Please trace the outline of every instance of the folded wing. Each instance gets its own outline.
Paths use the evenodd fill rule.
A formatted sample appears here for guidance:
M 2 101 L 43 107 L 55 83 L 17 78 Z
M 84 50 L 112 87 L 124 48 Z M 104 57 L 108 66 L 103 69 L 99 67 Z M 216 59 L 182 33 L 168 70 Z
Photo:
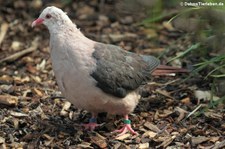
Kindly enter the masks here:
M 97 64 L 96 70 L 90 75 L 97 81 L 97 87 L 98 87 L 105 92 L 121 98 L 125 97 L 129 92 L 138 88 L 144 82 L 150 78 L 151 73 L 160 63 L 158 59 L 152 56 L 146 56 L 140 55 L 126 51 L 117 46 L 112 45 L 108 44 L 96 43 L 95 48 L 95 52 L 94 50 L 93 56 L 96 60 Z

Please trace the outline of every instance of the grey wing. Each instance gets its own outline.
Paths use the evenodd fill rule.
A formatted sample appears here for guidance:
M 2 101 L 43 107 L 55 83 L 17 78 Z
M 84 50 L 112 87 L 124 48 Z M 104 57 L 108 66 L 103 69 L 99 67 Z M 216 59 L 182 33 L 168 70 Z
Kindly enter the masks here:
M 159 60 L 156 58 L 152 56 L 143 56 L 139 55 L 129 52 L 126 51 L 117 46 L 106 44 L 97 43 L 94 48 L 95 48 L 95 53 L 94 51 L 93 56 L 96 60 L 97 64 L 96 70 L 90 75 L 97 81 L 97 87 L 98 87 L 105 92 L 121 98 L 125 97 L 129 91 L 137 89 L 141 84 L 149 78 L 150 74 L 159 64 Z

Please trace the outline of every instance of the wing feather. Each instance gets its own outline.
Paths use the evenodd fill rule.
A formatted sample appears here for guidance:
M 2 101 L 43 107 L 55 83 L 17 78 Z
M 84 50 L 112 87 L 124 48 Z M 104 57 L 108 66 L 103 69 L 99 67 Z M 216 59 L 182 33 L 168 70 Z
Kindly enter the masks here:
M 97 64 L 96 70 L 90 75 L 97 81 L 97 86 L 105 92 L 121 98 L 125 97 L 129 92 L 136 89 L 144 82 L 149 78 L 150 74 L 159 64 L 159 60 L 152 56 L 144 56 L 129 52 L 122 49 L 120 47 L 108 44 L 97 43 L 94 48 L 95 49 L 93 56 L 96 60 Z

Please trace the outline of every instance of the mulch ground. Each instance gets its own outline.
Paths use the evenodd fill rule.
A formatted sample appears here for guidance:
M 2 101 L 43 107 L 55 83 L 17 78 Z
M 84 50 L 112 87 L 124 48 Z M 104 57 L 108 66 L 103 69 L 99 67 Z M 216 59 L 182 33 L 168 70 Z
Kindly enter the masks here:
M 53 5 L 63 8 L 86 36 L 94 40 L 119 45 L 125 49 L 133 52 L 158 56 L 164 53 L 160 58 L 163 64 L 180 52 L 188 48 L 192 43 L 192 35 L 178 31 L 171 26 L 163 22 L 156 24 L 154 29 L 147 28 L 137 25 L 137 19 L 134 14 L 122 14 L 116 11 L 117 1 L 78 1 L 67 4 L 60 1 L 43 1 L 39 0 L 27 1 L 18 0 L 16 1 L 0 1 L 0 11 L 2 15 L 0 17 L 0 25 L 1 29 L 0 36 L 0 148 L 55 148 L 106 148 L 121 149 L 138 148 L 142 149 L 153 148 L 211 148 L 216 149 L 225 147 L 225 133 L 224 104 L 220 104 L 215 108 L 208 108 L 210 101 L 205 98 L 205 95 L 210 88 L 209 83 L 200 76 L 184 81 L 189 75 L 185 74 L 163 77 L 156 77 L 149 83 L 145 86 L 147 93 L 146 97 L 142 99 L 136 109 L 130 116 L 133 128 L 139 133 L 136 135 L 126 134 L 118 137 L 111 131 L 118 129 L 122 126 L 121 116 L 107 115 L 104 113 L 99 114 L 98 123 L 102 124 L 99 128 L 92 132 L 83 130 L 80 124 L 88 122 L 90 115 L 87 110 L 75 109 L 67 100 L 62 97 L 58 89 L 51 66 L 49 54 L 49 34 L 47 29 L 43 26 L 33 29 L 31 23 L 47 5 Z M 171 64 L 188 67 L 194 63 L 185 58 L 177 60 Z M 201 99 L 199 94 L 203 95 Z M 167 51 L 168 48 L 173 50 Z

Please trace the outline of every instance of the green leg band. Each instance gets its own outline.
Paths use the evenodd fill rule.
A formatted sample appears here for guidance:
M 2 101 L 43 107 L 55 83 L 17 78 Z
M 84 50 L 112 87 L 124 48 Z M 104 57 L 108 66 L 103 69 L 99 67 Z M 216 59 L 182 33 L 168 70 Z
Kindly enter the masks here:
M 124 124 L 131 124 L 131 121 L 128 119 L 129 120 L 125 119 L 123 120 Z

